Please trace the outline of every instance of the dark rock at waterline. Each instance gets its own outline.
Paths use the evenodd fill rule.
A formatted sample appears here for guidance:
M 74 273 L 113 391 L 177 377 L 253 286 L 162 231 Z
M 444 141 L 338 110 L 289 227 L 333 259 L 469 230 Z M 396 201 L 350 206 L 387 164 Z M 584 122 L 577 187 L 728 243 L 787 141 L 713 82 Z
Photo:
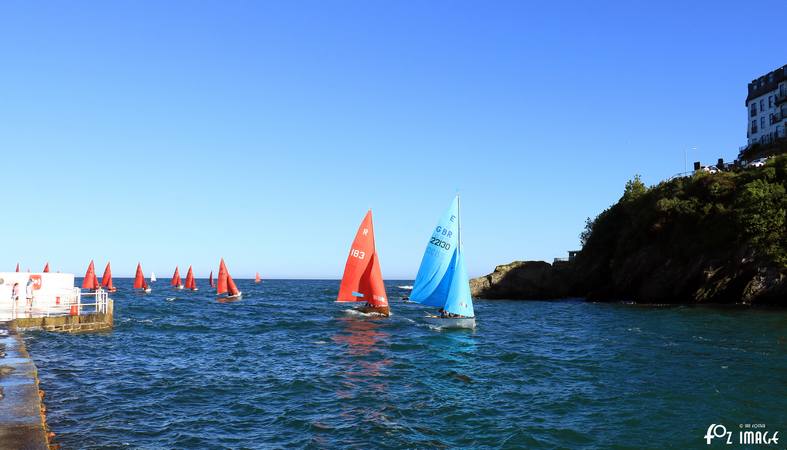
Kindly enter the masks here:
M 474 297 L 492 299 L 550 299 L 563 298 L 581 295 L 581 291 L 576 286 L 574 270 L 572 265 L 567 263 L 560 263 L 553 265 L 543 261 L 516 261 L 511 263 L 497 266 L 493 273 L 470 280 L 471 293 Z
M 579 258 L 577 262 L 552 264 L 541 261 L 517 261 L 496 267 L 493 273 L 470 280 L 471 293 L 475 298 L 536 300 L 581 297 L 594 301 L 633 301 L 639 303 L 682 304 L 720 304 L 787 305 L 787 270 L 755 263 L 755 259 L 740 253 L 726 259 L 709 255 L 683 261 L 661 255 L 657 249 L 650 247 L 622 262 L 620 270 L 612 271 L 592 267 L 592 260 Z

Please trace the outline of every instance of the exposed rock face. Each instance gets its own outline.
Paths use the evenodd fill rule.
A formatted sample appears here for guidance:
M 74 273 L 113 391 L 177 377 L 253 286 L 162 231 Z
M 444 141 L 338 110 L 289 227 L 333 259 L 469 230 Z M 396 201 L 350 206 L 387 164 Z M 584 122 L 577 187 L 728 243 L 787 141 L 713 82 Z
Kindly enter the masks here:
M 786 305 L 787 301 L 787 272 L 771 267 L 759 267 L 749 258 L 739 258 L 736 263 L 708 257 L 699 257 L 688 264 L 670 259 L 659 259 L 656 252 L 642 255 L 624 265 L 625 269 L 615 271 L 609 278 L 592 276 L 595 272 L 585 270 L 584 264 L 562 263 L 554 265 L 541 261 L 517 261 L 496 267 L 493 273 L 470 280 L 470 287 L 473 296 L 478 298 L 536 300 L 582 297 L 595 301 L 633 301 L 641 303 L 675 304 L 679 303 L 714 304 Z
M 559 264 L 555 266 L 542 261 L 516 261 L 509 264 L 497 266 L 492 274 L 470 280 L 471 293 L 474 297 L 494 299 L 552 299 L 576 296 L 578 292 L 575 287 L 573 269 L 569 264 Z

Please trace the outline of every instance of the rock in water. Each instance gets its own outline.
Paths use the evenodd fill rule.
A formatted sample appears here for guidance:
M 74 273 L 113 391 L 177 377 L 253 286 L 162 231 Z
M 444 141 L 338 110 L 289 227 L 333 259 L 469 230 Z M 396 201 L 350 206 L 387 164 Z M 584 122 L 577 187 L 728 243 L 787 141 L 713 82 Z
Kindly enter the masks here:
M 516 261 L 511 263 L 497 266 L 492 274 L 470 280 L 471 293 L 474 297 L 492 299 L 552 299 L 578 296 L 574 274 L 573 265 L 566 263 L 553 265 L 543 261 Z

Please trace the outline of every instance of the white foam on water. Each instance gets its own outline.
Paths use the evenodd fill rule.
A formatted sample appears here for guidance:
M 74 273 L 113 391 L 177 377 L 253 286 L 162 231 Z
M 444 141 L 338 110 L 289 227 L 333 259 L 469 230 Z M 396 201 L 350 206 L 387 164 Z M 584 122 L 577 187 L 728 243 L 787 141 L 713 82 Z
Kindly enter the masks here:
M 396 286 L 400 289 L 407 290 L 412 290 L 413 288 L 413 286 L 411 285 L 404 285 L 400 286 Z

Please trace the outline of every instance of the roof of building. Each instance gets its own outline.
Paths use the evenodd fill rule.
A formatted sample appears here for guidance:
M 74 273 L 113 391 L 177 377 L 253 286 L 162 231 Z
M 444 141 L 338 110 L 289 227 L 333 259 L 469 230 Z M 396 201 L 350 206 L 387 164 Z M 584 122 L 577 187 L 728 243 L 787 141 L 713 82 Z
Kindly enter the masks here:
M 748 84 L 748 94 L 746 100 L 746 106 L 753 99 L 776 89 L 780 82 L 787 80 L 787 64 L 754 80 Z

